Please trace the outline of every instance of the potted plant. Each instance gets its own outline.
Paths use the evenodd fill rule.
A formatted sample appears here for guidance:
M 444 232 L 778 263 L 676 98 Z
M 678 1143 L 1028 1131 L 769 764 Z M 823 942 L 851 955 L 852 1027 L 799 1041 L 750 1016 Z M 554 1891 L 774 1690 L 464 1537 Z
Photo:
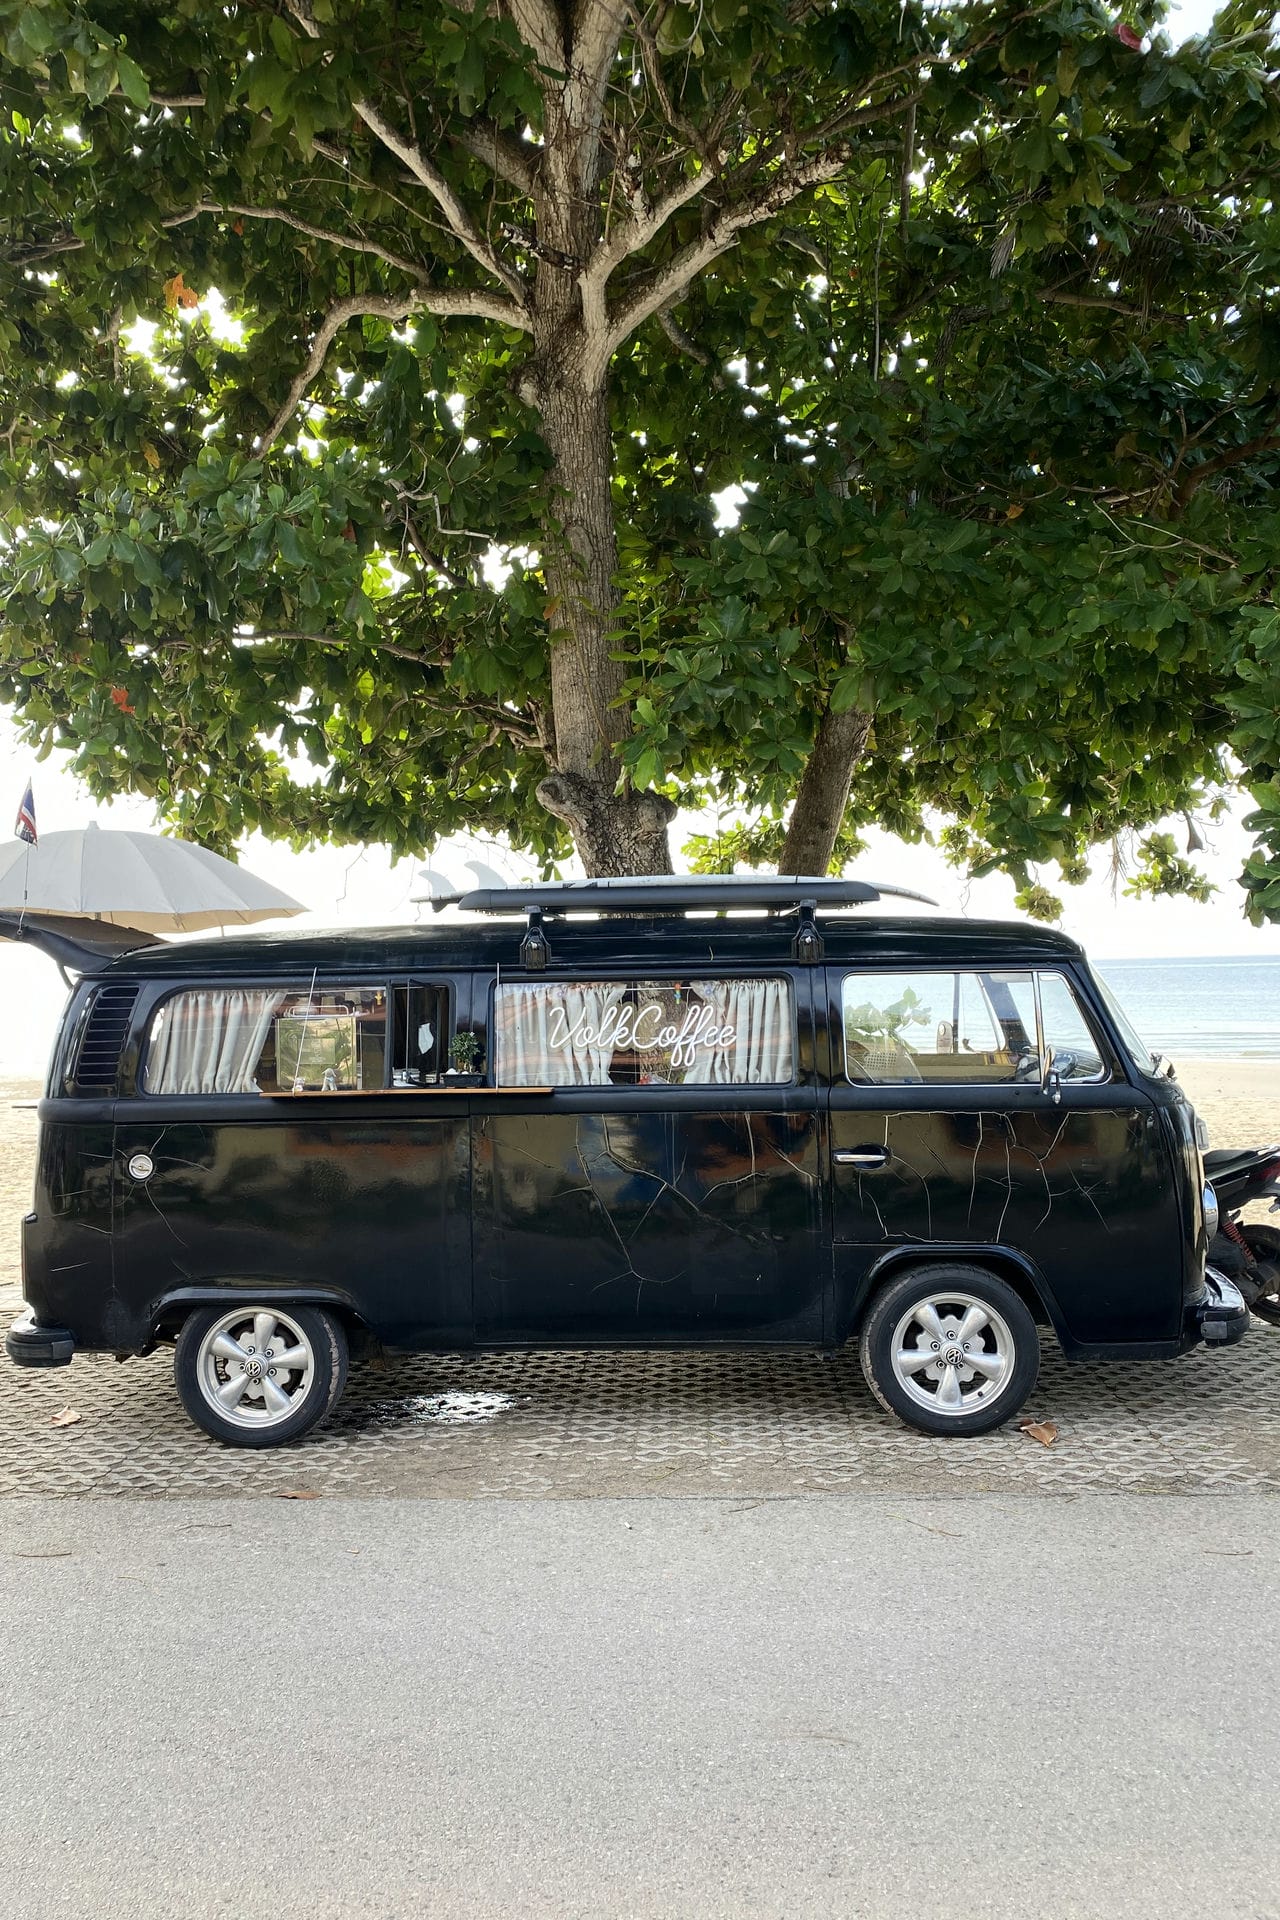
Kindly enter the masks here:
M 457 1084 L 473 1085 L 482 1083 L 483 1075 L 478 1069 L 480 1051 L 477 1037 L 473 1031 L 459 1031 L 453 1037 L 449 1046 L 450 1066 L 445 1077 Z

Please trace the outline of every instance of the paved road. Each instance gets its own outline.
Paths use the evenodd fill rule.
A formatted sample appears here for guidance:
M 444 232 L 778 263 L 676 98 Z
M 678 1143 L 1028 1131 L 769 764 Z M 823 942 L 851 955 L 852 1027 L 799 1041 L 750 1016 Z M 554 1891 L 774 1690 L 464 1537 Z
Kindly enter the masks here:
M 592 1916 L 866 1916 L 868 1920 L 1272 1919 L 1280 1910 L 1274 1792 L 1280 1691 L 1275 1664 L 1249 1656 L 1245 1622 L 1272 1622 L 1280 1577 L 1280 1501 L 1244 1491 L 1232 1497 L 705 1498 L 561 1501 L 12 1500 L 0 1507 L 0 1600 L 8 1623 L 0 1762 L 0 1867 L 10 1920 L 163 1920 L 163 1916 Z
M 998 1493 L 1280 1490 L 1280 1329 L 1257 1325 L 1241 1345 L 1221 1353 L 1201 1349 L 1175 1361 L 1081 1368 L 1047 1352 L 1028 1411 L 1057 1424 L 1059 1440 L 1047 1450 L 1012 1427 L 973 1440 L 931 1439 L 904 1427 L 875 1405 L 852 1352 L 825 1359 L 813 1352 L 476 1354 L 427 1356 L 356 1370 L 334 1420 L 301 1445 L 255 1456 L 219 1446 L 196 1431 L 177 1405 L 169 1353 L 118 1366 L 111 1358 L 84 1356 L 67 1369 L 27 1373 L 0 1362 L 0 1493 L 235 1494 L 250 1498 L 295 1487 L 331 1494 L 425 1498 L 737 1493 L 754 1497 L 802 1492 Z M 66 1406 L 81 1416 L 71 1427 L 50 1425 Z

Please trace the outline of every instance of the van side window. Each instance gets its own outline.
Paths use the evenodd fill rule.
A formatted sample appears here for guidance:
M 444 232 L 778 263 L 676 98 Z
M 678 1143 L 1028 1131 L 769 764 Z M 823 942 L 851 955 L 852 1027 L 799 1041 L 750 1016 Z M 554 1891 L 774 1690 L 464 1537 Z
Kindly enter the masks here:
M 1042 972 L 1039 976 L 1044 1045 L 1053 1050 L 1055 1069 L 1061 1081 L 1099 1080 L 1108 1077 L 1101 1053 L 1069 981 L 1061 974 Z
M 447 1064 L 449 1037 L 449 1002 L 447 988 L 435 985 L 410 984 L 393 989 L 392 1064 L 392 1083 L 394 1087 L 408 1088 L 438 1084 Z
M 503 983 L 495 992 L 495 1061 L 498 1086 L 790 1084 L 794 1078 L 794 1018 L 792 985 L 788 979 L 745 978 L 720 980 Z
M 160 1005 L 150 1027 L 143 1077 L 144 1090 L 151 1094 L 197 1094 L 339 1092 L 381 1088 L 386 1080 L 387 999 L 384 988 L 316 989 L 213 988 L 179 992 Z
M 992 1084 L 1040 1077 L 1033 979 L 1031 973 L 911 971 L 848 974 L 843 980 L 842 1007 L 846 1072 L 849 1080 L 877 1084 Z
M 843 981 L 842 1004 L 846 1075 L 852 1081 L 880 1084 L 993 1084 L 1039 1080 L 1043 1067 L 1039 1047 L 1053 1048 L 1055 1068 L 1061 1081 L 1104 1080 L 1108 1074 L 1096 1040 L 1067 978 L 1059 973 L 995 969 L 964 972 L 921 971 L 848 974 Z

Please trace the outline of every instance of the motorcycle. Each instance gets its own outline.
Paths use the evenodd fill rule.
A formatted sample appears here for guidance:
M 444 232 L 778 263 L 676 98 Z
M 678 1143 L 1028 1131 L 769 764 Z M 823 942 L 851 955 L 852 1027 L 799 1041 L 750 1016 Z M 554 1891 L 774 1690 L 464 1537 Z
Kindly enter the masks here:
M 1257 1150 L 1216 1150 L 1203 1154 L 1205 1174 L 1217 1198 L 1220 1218 L 1209 1249 L 1209 1264 L 1226 1274 L 1239 1289 L 1251 1311 L 1271 1324 L 1280 1325 L 1280 1228 L 1240 1219 L 1240 1211 L 1250 1202 L 1271 1197 L 1273 1212 L 1280 1211 L 1280 1144 Z

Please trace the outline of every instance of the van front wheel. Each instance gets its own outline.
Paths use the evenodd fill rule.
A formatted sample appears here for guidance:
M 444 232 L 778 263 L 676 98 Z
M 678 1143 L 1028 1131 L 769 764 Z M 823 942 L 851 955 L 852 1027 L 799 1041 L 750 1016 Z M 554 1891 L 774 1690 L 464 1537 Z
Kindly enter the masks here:
M 174 1366 L 176 1388 L 187 1414 L 206 1432 L 228 1445 L 259 1448 L 283 1444 L 304 1435 L 330 1412 L 342 1392 L 347 1373 L 348 1349 L 343 1328 L 330 1314 L 316 1307 L 293 1306 L 282 1308 L 246 1304 L 228 1310 L 218 1306 L 196 1310 L 185 1322 L 177 1341 Z
M 907 1423 L 929 1434 L 974 1435 L 1003 1425 L 1021 1409 L 1035 1384 L 1039 1368 L 1039 1346 L 1035 1323 L 1025 1304 L 1008 1284 L 983 1268 L 950 1263 L 918 1267 L 887 1285 L 872 1302 L 861 1334 L 861 1363 L 869 1386 L 882 1405 Z

